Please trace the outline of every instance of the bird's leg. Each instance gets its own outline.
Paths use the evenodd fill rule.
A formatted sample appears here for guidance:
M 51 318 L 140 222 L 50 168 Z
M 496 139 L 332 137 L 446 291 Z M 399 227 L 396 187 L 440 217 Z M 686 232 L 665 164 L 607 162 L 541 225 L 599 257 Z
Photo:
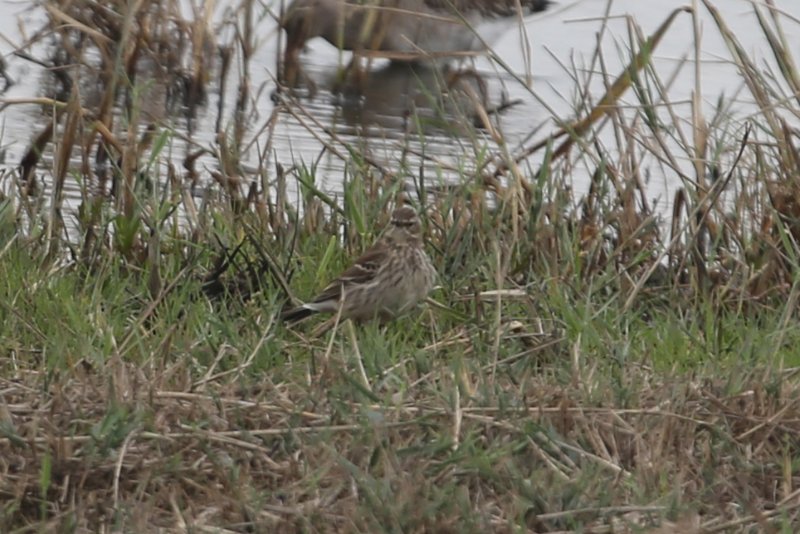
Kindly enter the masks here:
M 273 100 L 277 103 L 278 99 L 276 95 L 280 95 L 286 90 L 290 96 L 299 97 L 304 96 L 311 100 L 317 95 L 317 83 L 308 75 L 304 69 L 298 67 L 296 73 L 292 74 L 295 78 L 295 83 L 290 84 L 283 80 L 279 79 L 277 87 L 273 94 Z M 304 95 L 299 89 L 304 86 L 307 90 Z
M 353 67 L 351 74 L 353 85 L 361 92 L 365 87 L 368 80 L 368 73 L 371 63 L 371 59 L 367 60 L 366 67 L 362 65 L 362 58 L 359 54 L 354 54 L 353 61 Z
M 287 46 L 282 67 L 282 75 L 279 79 L 280 85 L 290 88 L 290 93 L 295 94 L 295 89 L 302 85 L 308 88 L 308 95 L 309 99 L 313 98 L 316 94 L 317 90 L 316 84 L 302 67 L 300 61 L 300 54 L 302 47 Z
M 308 91 L 307 96 L 309 100 L 315 98 L 317 91 L 317 84 L 313 80 L 306 72 L 305 70 L 301 70 L 303 79 L 303 84 L 307 87 Z
M 361 63 L 362 56 L 358 52 L 354 51 L 351 59 L 347 66 L 339 72 L 331 90 L 335 93 L 342 94 L 362 93 L 368 78 L 366 72 Z

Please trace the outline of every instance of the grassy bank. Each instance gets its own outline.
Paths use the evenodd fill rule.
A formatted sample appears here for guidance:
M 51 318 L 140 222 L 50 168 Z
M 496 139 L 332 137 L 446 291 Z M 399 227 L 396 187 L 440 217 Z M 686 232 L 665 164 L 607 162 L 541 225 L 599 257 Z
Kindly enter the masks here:
M 169 2 L 146 2 L 109 13 L 94 3 L 49 4 L 48 28 L 64 43 L 83 43 L 56 79 L 63 92 L 44 102 L 56 120 L 38 131 L 21 165 L 1 176 L 0 226 L 0 531 L 385 532 L 794 532 L 800 522 L 800 392 L 797 318 L 800 150 L 788 118 L 797 115 L 798 77 L 776 21 L 764 10 L 762 30 L 771 40 L 781 76 L 768 76 L 752 64 L 718 15 L 717 24 L 761 113 L 745 120 L 725 110 L 708 118 L 696 107 L 689 125 L 681 120 L 648 57 L 672 19 L 646 41 L 631 33 L 630 69 L 606 75 L 608 94 L 578 102 L 574 123 L 513 155 L 496 129 L 492 158 L 478 145 L 474 158 L 488 163 L 454 184 L 427 183 L 401 162 L 387 172 L 353 149 L 329 143 L 347 158 L 350 171 L 338 200 L 319 190 L 316 171 L 299 163 L 289 168 L 264 163 L 254 170 L 240 163 L 247 148 L 271 145 L 271 128 L 282 112 L 304 115 L 305 107 L 291 96 L 277 96 L 276 115 L 249 125 L 249 67 L 259 6 L 245 2 L 223 28 L 212 28 L 202 12 L 186 21 Z M 439 285 L 419 311 L 384 326 L 343 324 L 315 333 L 324 318 L 288 328 L 276 319 L 286 302 L 308 298 L 374 241 L 401 197 L 417 205 L 424 222 L 426 247 L 440 275 Z M 175 75 L 183 111 L 202 104 L 211 72 L 222 77 L 226 56 L 242 63 L 232 118 L 220 107 L 220 137 L 215 151 L 201 147 L 179 160 L 167 150 L 175 133 L 141 113 L 149 68 Z M 665 217 L 648 205 L 641 163 L 654 161 L 683 184 Z M 569 177 L 580 161 L 595 168 L 589 192 L 574 195 Z M 183 38 L 182 54 L 160 57 L 158 41 Z M 102 82 L 102 98 L 90 101 L 81 90 L 87 79 Z M 66 183 L 78 183 L 79 194 L 67 203 L 63 193 Z M 238 35 L 213 47 L 208 35 Z M 200 156 L 213 159 L 217 168 L 195 164 Z M 638 105 L 613 106 L 624 94 Z M 286 191 L 299 188 L 299 206 Z

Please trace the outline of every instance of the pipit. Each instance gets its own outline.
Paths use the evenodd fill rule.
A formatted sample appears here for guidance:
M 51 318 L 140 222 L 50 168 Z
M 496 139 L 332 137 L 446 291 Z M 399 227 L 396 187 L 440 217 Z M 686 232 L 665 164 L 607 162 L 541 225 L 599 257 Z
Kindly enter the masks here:
M 284 58 L 283 82 L 290 86 L 296 85 L 302 73 L 299 64 L 299 55 L 307 41 L 320 36 L 337 48 L 354 51 L 358 55 L 374 55 L 398 61 L 422 61 L 473 55 L 486 51 L 487 39 L 500 36 L 514 19 L 547 9 L 550 0 L 294 0 L 280 22 L 287 35 L 287 42 Z
M 390 224 L 384 235 L 335 280 L 310 302 L 283 312 L 283 321 L 295 322 L 318 312 L 338 312 L 341 307 L 341 318 L 364 321 L 376 318 L 385 321 L 409 311 L 427 296 L 435 282 L 436 272 L 423 247 L 420 221 L 416 213 L 411 207 L 403 206 L 394 210 Z

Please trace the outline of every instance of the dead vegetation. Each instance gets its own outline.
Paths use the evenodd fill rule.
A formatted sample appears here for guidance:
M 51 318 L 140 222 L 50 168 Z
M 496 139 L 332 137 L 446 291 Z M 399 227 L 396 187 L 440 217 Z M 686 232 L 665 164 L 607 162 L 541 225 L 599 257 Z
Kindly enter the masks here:
M 460 404 L 431 394 L 431 379 L 423 379 L 393 406 L 331 396 L 341 378 L 333 365 L 326 379 L 305 383 L 276 383 L 265 377 L 245 391 L 228 379 L 181 385 L 185 362 L 175 362 L 155 372 L 112 359 L 104 367 L 73 370 L 47 394 L 32 396 L 26 386 L 40 379 L 3 383 L 6 435 L 2 463 L 5 525 L 37 525 L 48 530 L 89 532 L 101 530 L 150 531 L 157 527 L 173 530 L 201 530 L 224 526 L 230 531 L 373 531 L 382 529 L 421 532 L 460 530 L 503 530 L 511 523 L 539 532 L 570 530 L 578 525 L 591 532 L 647 530 L 674 513 L 674 522 L 689 521 L 693 528 L 681 532 L 726 532 L 747 526 L 770 532 L 775 517 L 794 524 L 800 505 L 792 457 L 800 425 L 798 391 L 774 374 L 765 385 L 731 394 L 723 383 L 669 382 L 631 370 L 624 379 L 637 383 L 637 403 L 621 408 L 609 389 L 590 395 L 587 384 L 572 383 L 559 386 L 538 377 L 529 382 L 535 397 L 504 407 L 465 399 Z M 661 494 L 667 485 L 689 509 L 667 499 L 639 505 L 642 494 Z M 496 386 L 511 396 L 515 385 L 503 377 Z M 743 376 L 741 381 L 757 385 L 764 376 Z M 441 389 L 450 389 L 452 377 L 442 377 Z

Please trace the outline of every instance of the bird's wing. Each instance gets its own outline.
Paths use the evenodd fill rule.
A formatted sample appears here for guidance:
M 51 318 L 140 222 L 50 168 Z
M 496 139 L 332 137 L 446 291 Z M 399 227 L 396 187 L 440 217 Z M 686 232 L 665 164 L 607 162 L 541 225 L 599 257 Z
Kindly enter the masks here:
M 387 259 L 388 249 L 383 244 L 378 243 L 369 249 L 360 257 L 334 281 L 325 288 L 314 300 L 315 304 L 333 299 L 338 301 L 341 296 L 341 289 L 349 286 L 366 284 L 372 281 L 376 274 Z
M 453 10 L 467 16 L 473 12 L 478 12 L 486 16 L 510 16 L 517 13 L 517 0 L 423 0 L 426 5 L 432 9 L 437 10 Z M 529 14 L 546 10 L 551 0 L 518 0 L 524 14 Z

